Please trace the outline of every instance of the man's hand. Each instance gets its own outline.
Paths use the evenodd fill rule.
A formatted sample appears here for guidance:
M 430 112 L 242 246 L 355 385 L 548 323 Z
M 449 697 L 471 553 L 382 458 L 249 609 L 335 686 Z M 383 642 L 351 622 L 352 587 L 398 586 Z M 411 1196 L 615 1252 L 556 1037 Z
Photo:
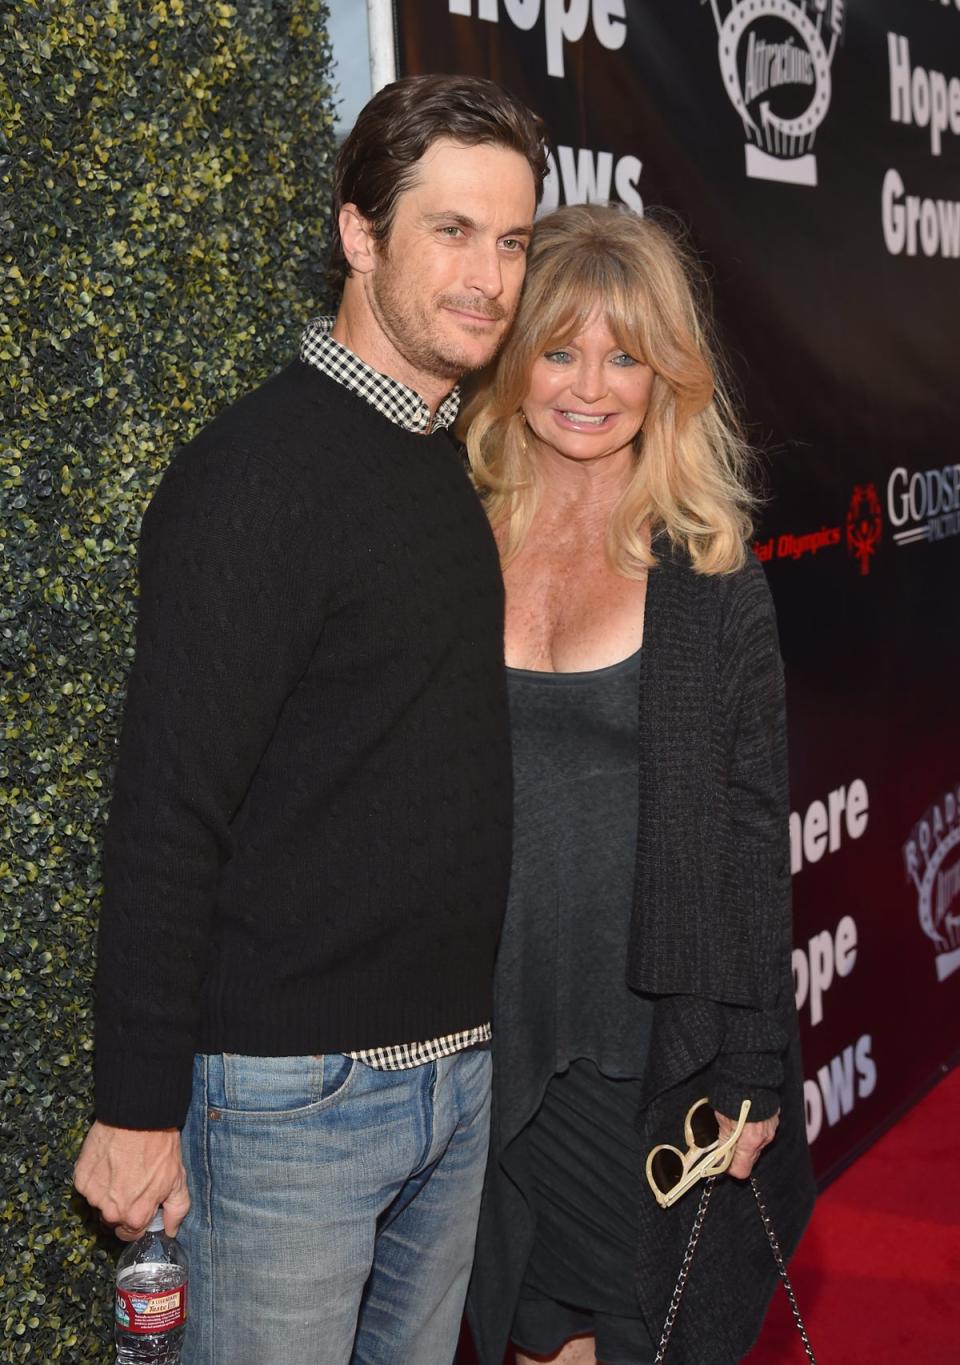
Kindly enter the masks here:
M 732 1162 L 727 1173 L 737 1178 L 746 1179 L 751 1175 L 753 1167 L 763 1149 L 772 1142 L 779 1124 L 779 1113 L 763 1121 L 746 1123 L 737 1141 Z M 736 1121 L 715 1111 L 719 1126 L 721 1142 L 731 1135 L 736 1127 Z
M 167 1235 L 175 1235 L 190 1206 L 190 1201 L 180 1147 L 180 1135 L 177 1129 L 146 1131 L 118 1128 L 97 1121 L 90 1127 L 74 1169 L 74 1183 L 77 1189 L 100 1213 L 103 1221 L 112 1226 L 120 1240 L 134 1241 L 144 1232 L 160 1204 L 164 1205 L 164 1224 Z

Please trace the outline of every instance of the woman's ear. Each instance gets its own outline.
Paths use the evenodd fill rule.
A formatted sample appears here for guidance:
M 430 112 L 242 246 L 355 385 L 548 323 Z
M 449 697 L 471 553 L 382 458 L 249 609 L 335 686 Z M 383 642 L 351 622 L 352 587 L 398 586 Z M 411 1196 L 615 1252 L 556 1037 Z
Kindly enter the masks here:
M 376 247 L 371 224 L 361 213 L 354 203 L 345 203 L 339 212 L 338 223 L 341 242 L 346 260 L 351 270 L 360 274 L 368 273 L 374 268 Z

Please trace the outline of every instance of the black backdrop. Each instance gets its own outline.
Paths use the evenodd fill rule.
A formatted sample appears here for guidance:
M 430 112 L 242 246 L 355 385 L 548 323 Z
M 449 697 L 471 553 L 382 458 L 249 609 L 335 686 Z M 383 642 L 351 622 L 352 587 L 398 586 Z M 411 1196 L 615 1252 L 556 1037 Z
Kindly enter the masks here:
M 449 70 L 490 75 L 544 114 L 555 147 L 546 203 L 620 199 L 637 210 L 663 205 L 680 216 L 709 267 L 722 337 L 733 360 L 754 442 L 767 454 L 769 495 L 754 542 L 776 597 L 789 692 L 797 994 L 805 1045 L 808 1131 L 819 1173 L 828 1176 L 921 1091 L 960 1047 L 960 625 L 960 470 L 956 410 L 960 353 L 960 0 L 414 0 L 395 4 L 399 73 Z

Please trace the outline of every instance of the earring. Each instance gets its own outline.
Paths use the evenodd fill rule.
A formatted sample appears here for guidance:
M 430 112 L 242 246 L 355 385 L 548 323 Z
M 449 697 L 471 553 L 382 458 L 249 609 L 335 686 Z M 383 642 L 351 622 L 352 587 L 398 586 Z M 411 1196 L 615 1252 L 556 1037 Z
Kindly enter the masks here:
M 528 426 L 525 414 L 522 408 L 517 410 L 517 415 L 520 420 L 520 441 L 521 449 L 525 455 L 528 451 L 528 445 L 526 437 L 526 431 Z

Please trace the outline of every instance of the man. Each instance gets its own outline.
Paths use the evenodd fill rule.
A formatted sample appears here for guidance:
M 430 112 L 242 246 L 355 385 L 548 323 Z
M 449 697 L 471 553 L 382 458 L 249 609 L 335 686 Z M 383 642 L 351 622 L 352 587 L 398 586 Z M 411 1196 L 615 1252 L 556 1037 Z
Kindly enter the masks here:
M 142 535 L 140 617 L 107 839 L 97 986 L 96 1118 L 77 1161 L 76 1185 L 124 1240 L 138 1237 L 159 1203 L 190 1255 L 190 1310 L 184 1358 L 188 1365 L 364 1362 L 433 1365 L 452 1359 L 472 1253 L 488 1126 L 491 975 L 509 868 L 510 785 L 498 558 L 482 511 L 445 430 L 457 412 L 456 378 L 492 358 L 515 311 L 545 160 L 540 121 L 492 82 L 432 75 L 394 83 L 368 103 L 337 159 L 334 262 L 345 278 L 338 317 L 308 326 L 297 361 L 218 418 L 174 460 L 145 518 Z

